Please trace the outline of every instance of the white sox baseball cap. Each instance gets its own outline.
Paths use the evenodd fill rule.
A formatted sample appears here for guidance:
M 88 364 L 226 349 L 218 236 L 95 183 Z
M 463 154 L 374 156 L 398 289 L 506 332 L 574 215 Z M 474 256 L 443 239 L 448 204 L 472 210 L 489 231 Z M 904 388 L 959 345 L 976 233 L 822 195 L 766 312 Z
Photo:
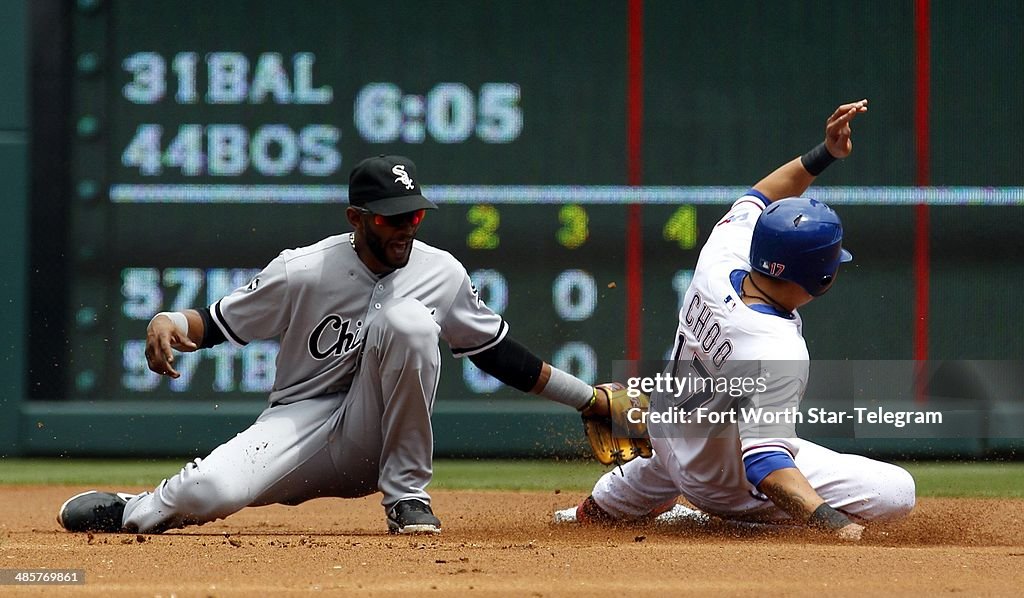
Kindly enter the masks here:
M 381 155 L 360 161 L 351 172 L 349 182 L 349 202 L 351 206 L 363 208 L 381 216 L 389 216 L 406 213 L 422 209 L 436 209 L 437 205 L 422 196 L 415 164 L 406 157 L 394 155 Z

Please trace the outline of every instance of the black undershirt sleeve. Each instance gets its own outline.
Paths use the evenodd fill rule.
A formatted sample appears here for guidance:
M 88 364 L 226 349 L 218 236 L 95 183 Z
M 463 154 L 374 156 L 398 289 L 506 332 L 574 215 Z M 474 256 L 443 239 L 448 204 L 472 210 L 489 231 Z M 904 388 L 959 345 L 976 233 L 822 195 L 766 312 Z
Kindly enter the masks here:
M 203 307 L 199 308 L 193 308 L 199 313 L 204 325 L 204 334 L 198 348 L 210 348 L 227 340 L 223 333 L 213 320 L 208 307 Z
M 470 356 L 469 359 L 479 368 L 505 384 L 524 392 L 528 392 L 533 389 L 539 379 L 543 364 L 542 360 L 533 354 L 525 347 L 507 335 L 503 340 L 493 347 Z

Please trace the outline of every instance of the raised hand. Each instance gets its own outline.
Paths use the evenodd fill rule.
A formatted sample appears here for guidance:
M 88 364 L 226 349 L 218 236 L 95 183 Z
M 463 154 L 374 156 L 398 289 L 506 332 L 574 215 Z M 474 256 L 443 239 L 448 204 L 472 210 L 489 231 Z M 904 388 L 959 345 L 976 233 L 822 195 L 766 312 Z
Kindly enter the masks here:
M 845 158 L 852 152 L 851 130 L 850 123 L 855 116 L 868 110 L 868 99 L 863 99 L 859 101 L 842 105 L 827 119 L 825 133 L 825 145 L 829 153 L 836 158 Z

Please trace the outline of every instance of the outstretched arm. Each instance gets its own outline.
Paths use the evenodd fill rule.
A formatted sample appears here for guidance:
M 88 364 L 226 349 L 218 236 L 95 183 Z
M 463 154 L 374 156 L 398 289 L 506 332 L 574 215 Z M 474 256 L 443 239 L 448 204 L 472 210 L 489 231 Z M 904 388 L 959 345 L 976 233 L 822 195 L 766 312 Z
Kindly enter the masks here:
M 773 201 L 779 199 L 801 195 L 811 184 L 820 171 L 833 160 L 847 157 L 852 152 L 851 130 L 850 123 L 855 116 L 866 111 L 868 102 L 864 99 L 857 102 L 843 104 L 827 119 L 824 143 L 803 156 L 795 158 L 781 166 L 754 185 L 754 189 L 760 192 Z
M 548 364 L 535 355 L 528 349 L 507 335 L 502 341 L 492 347 L 468 357 L 477 367 L 506 384 L 521 391 L 540 395 L 545 398 L 583 410 L 593 407 L 592 400 L 596 395 L 594 388 L 575 377 Z

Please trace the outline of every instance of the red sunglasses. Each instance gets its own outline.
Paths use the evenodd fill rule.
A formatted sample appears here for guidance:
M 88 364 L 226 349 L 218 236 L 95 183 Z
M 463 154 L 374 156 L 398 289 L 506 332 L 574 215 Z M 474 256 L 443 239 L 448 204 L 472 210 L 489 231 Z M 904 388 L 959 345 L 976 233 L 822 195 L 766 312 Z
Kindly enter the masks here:
M 415 226 L 419 225 L 425 216 L 426 210 L 422 209 L 410 212 L 388 216 L 381 215 L 372 213 L 371 211 L 364 208 L 358 208 L 361 213 L 373 216 L 374 223 L 378 226 L 387 226 L 395 228 L 399 228 L 408 224 Z

